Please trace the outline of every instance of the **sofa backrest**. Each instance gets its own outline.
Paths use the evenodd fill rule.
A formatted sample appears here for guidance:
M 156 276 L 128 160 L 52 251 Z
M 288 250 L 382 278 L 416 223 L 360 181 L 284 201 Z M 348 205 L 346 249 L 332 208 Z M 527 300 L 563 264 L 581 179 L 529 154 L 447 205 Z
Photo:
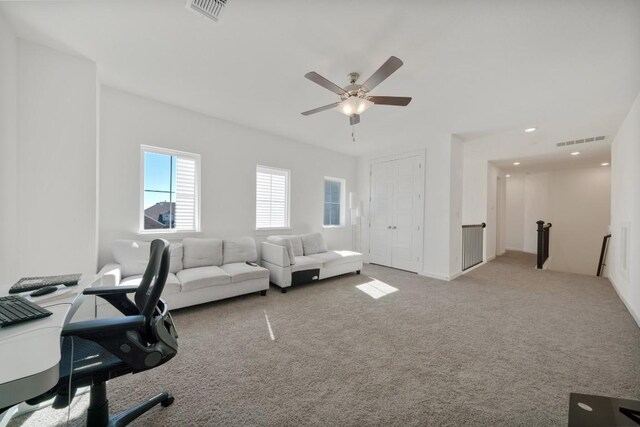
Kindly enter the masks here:
M 225 239 L 223 245 L 223 261 L 225 264 L 237 262 L 255 262 L 257 259 L 257 251 L 255 241 L 252 237 L 239 237 L 237 238 Z
M 327 252 L 327 245 L 322 234 L 320 233 L 312 233 L 308 234 L 304 234 L 300 236 L 302 243 L 304 254 L 305 255 Z
M 150 242 L 133 240 L 115 240 L 112 245 L 112 255 L 114 259 L 121 267 L 122 277 L 126 277 L 143 274 L 149 261 L 150 251 Z M 183 269 L 183 247 L 182 243 L 170 243 L 170 268 L 169 272 L 174 274 Z
M 277 235 L 275 236 L 271 236 L 266 240 L 268 241 L 273 238 L 278 239 L 282 239 L 289 240 L 292 244 L 294 256 L 303 256 L 304 252 L 303 248 L 302 241 L 299 235 Z M 273 240 L 272 243 L 276 243 Z
M 222 239 L 186 238 L 182 240 L 183 250 L 183 268 L 191 268 L 207 266 L 219 266 L 223 264 L 223 243 Z

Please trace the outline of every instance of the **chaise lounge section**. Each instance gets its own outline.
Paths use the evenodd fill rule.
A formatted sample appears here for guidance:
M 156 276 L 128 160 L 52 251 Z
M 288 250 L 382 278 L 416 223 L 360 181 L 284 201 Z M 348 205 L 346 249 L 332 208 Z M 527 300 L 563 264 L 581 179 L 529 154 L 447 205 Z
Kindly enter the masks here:
M 261 265 L 269 271 L 270 281 L 280 287 L 283 293 L 292 285 L 318 280 L 354 272 L 359 274 L 362 268 L 363 260 L 362 254 L 347 250 L 328 250 L 323 235 L 318 233 L 298 235 L 271 236 L 261 244 Z

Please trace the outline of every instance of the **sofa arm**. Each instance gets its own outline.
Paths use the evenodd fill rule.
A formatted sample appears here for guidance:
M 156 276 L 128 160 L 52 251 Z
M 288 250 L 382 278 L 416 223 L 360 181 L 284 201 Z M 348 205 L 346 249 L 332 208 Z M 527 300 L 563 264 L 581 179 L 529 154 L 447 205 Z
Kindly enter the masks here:
M 120 264 L 114 263 L 109 263 L 102 268 L 99 272 L 95 281 L 92 287 L 101 287 L 103 286 L 110 287 L 119 286 L 122 276 Z
M 277 245 L 267 242 L 262 242 L 261 247 L 261 256 L 262 260 L 266 261 L 272 264 L 282 267 L 286 267 L 290 266 L 290 263 L 288 255 L 287 250 L 284 246 Z

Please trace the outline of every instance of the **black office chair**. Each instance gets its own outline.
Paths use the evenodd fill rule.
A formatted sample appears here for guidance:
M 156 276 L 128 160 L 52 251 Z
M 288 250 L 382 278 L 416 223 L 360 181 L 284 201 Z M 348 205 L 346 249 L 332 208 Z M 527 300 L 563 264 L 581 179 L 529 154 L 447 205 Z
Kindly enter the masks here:
M 165 391 L 109 419 L 106 381 L 129 373 L 133 374 L 159 366 L 175 356 L 178 348 L 176 331 L 166 303 L 160 297 L 168 274 L 170 261 L 169 244 L 166 240 L 158 239 L 152 242 L 149 262 L 139 286 L 98 287 L 85 289 L 83 294 L 97 296 L 106 300 L 126 316 L 70 323 L 62 330 L 60 378 L 56 386 L 45 394 L 26 403 L 35 404 L 55 397 L 53 407 L 57 409 L 67 407 L 79 387 L 90 386 L 90 403 L 87 413 L 87 426 L 121 426 L 126 425 L 159 403 L 164 407 L 173 403 L 174 397 Z M 134 303 L 125 294 L 134 293 Z

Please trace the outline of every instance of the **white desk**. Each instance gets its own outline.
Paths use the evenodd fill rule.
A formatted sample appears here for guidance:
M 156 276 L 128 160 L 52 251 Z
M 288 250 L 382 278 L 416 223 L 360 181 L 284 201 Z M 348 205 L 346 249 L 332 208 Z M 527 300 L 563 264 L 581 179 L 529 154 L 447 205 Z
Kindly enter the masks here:
M 37 396 L 51 389 L 59 380 L 60 345 L 60 337 L 63 326 L 79 311 L 79 317 L 83 320 L 94 317 L 95 309 L 94 299 L 81 296 L 75 299 L 86 287 L 94 285 L 96 278 L 95 274 L 83 275 L 78 285 L 71 292 L 49 298 L 43 297 L 33 301 L 54 313 L 50 316 L 6 327 L 0 329 L 0 409 L 14 405 Z

